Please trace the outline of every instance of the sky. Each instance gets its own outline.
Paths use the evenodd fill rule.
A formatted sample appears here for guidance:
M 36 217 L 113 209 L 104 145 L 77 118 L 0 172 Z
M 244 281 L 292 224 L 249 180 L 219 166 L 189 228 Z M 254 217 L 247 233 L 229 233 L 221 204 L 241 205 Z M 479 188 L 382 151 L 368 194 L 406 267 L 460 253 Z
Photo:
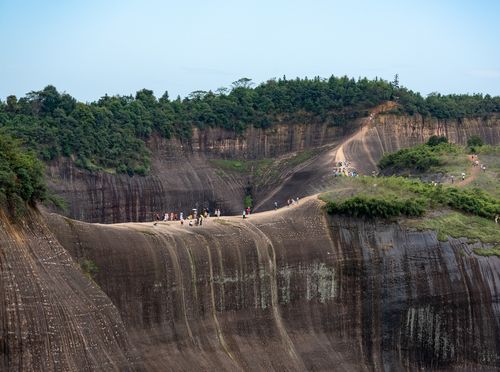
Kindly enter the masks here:
M 12 94 L 19 97 L 50 84 L 82 101 L 92 102 L 105 94 L 132 94 L 143 88 L 152 89 L 158 97 L 168 90 L 170 97 L 185 96 L 195 90 L 214 90 L 243 77 L 251 78 L 257 84 L 276 77 L 343 76 L 391 79 L 398 72 L 400 84 L 426 95 L 432 92 L 449 93 L 479 93 L 500 96 L 500 0 L 389 0 L 385 1 L 289 0 L 175 0 L 0 0 L 0 27 L 1 41 L 0 68 L 0 100 Z

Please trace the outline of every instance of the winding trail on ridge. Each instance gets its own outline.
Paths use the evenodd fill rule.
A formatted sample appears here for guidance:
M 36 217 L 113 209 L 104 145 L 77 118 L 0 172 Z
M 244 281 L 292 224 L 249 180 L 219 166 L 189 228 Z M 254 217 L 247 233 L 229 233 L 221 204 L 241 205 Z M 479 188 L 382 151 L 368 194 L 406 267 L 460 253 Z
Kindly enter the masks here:
M 339 161 L 349 161 L 359 174 L 368 174 L 373 170 L 377 169 L 376 160 L 372 157 L 370 149 L 366 141 L 367 135 L 377 115 L 392 109 L 398 105 L 394 102 L 390 101 L 377 106 L 369 111 L 369 116 L 362 119 L 359 128 L 356 132 L 349 136 L 342 143 L 328 145 L 322 153 L 301 164 L 297 167 L 288 175 L 280 181 L 278 185 L 272 190 L 268 190 L 262 195 L 262 199 L 257 198 L 257 202 L 254 208 L 255 211 L 268 210 L 273 209 L 273 204 L 275 200 L 282 206 L 283 201 L 289 198 L 293 198 L 316 194 L 320 193 L 328 183 L 334 166 Z M 359 159 L 360 149 L 365 156 Z
M 334 162 L 336 163 L 344 161 L 350 162 L 357 171 L 361 173 L 367 173 L 369 168 L 376 169 L 377 167 L 377 162 L 373 157 L 369 148 L 366 143 L 366 136 L 370 127 L 373 123 L 374 118 L 381 113 L 392 109 L 398 105 L 394 102 L 390 101 L 373 108 L 370 112 L 369 116 L 365 118 L 361 128 L 339 145 L 336 149 Z M 356 150 L 359 145 L 367 156 L 366 159 L 360 159 L 358 157 L 352 156 L 359 151 Z M 365 161 L 365 163 L 361 165 L 361 160 Z

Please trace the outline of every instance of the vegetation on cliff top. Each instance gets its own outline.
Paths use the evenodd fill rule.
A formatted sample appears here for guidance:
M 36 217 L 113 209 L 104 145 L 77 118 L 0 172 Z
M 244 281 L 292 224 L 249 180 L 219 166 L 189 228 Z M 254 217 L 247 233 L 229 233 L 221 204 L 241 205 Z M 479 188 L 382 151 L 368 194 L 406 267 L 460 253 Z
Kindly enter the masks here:
M 45 200 L 47 196 L 47 190 L 44 181 L 44 177 L 43 164 L 36 157 L 33 153 L 26 152 L 20 147 L 20 143 L 12 138 L 0 132 L 0 207 L 5 208 L 11 216 L 15 216 L 22 212 L 26 204 L 34 205 L 36 201 Z
M 343 177 L 335 179 L 336 189 L 321 196 L 327 203 L 326 209 L 329 213 L 376 218 L 386 218 L 402 216 L 409 217 L 426 217 L 407 220 L 403 220 L 402 224 L 419 229 L 430 229 L 436 231 L 439 240 L 445 240 L 449 237 L 467 238 L 470 243 L 480 241 L 486 245 L 474 249 L 475 254 L 500 256 L 500 231 L 494 220 L 495 216 L 500 215 L 500 200 L 498 196 L 498 177 L 500 173 L 499 147 L 487 146 L 473 142 L 474 150 L 479 156 L 480 164 L 488 164 L 488 172 L 479 171 L 478 166 L 472 180 L 458 188 L 453 185 L 433 185 L 419 180 L 393 176 L 387 177 Z M 418 174 L 425 178 L 435 172 L 443 174 L 454 174 L 457 170 L 470 172 L 471 163 L 467 155 L 471 148 L 448 144 L 444 137 L 432 137 L 427 144 L 389 154 L 381 162 L 398 174 L 403 174 L 409 170 L 413 172 L 418 169 L 427 172 Z
M 351 119 L 365 115 L 369 109 L 385 101 L 397 98 L 402 105 L 396 111 L 412 114 L 417 113 L 443 118 L 459 118 L 500 112 L 500 97 L 476 95 L 457 95 L 443 96 L 435 94 L 425 98 L 405 88 L 401 88 L 396 81 L 392 83 L 382 80 L 338 78 L 333 76 L 328 79 L 272 79 L 253 88 L 251 80 L 245 78 L 234 82 L 231 88 L 220 88 L 215 91 L 196 91 L 183 99 L 170 100 L 167 92 L 157 99 L 150 90 L 144 89 L 137 92 L 135 96 L 104 96 L 96 102 L 86 103 L 78 102 L 68 94 L 58 92 L 54 86 L 48 86 L 40 91 L 34 91 L 19 99 L 10 95 L 5 102 L 0 102 L 0 126 L 38 152 L 39 158 L 48 161 L 62 157 L 72 157 L 77 165 L 90 170 L 101 169 L 112 169 L 119 173 L 138 174 L 143 175 L 148 173 L 150 166 L 150 154 L 145 143 L 154 132 L 166 138 L 175 137 L 185 140 L 190 138 L 193 125 L 199 128 L 218 127 L 239 132 L 250 126 L 265 128 L 279 121 L 317 118 L 332 125 L 343 126 Z
M 416 180 L 412 180 L 401 177 L 359 177 L 349 178 L 341 177 L 337 184 L 338 190 L 323 194 L 321 198 L 327 202 L 327 212 L 334 214 L 344 214 L 352 216 L 382 217 L 384 218 L 400 216 L 419 216 L 432 209 L 446 207 L 470 214 L 491 219 L 500 213 L 500 200 L 479 189 L 471 189 L 448 187 L 441 185 L 435 186 Z
M 447 138 L 445 137 L 432 136 L 426 144 L 418 145 L 413 147 L 402 149 L 396 152 L 385 154 L 379 162 L 379 168 L 383 170 L 391 169 L 394 172 L 399 172 L 405 170 L 416 172 L 423 172 L 428 171 L 431 167 L 435 167 L 443 164 L 443 159 L 440 157 L 445 154 L 456 154 L 461 150 L 458 146 L 449 144 Z

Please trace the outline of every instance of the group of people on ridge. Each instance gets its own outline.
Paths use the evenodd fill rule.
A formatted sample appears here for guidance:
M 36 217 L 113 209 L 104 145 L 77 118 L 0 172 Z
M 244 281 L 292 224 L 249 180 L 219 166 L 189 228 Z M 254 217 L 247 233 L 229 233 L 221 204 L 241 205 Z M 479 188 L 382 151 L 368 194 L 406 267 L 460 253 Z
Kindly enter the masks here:
M 335 167 L 333 168 L 334 176 L 346 176 L 353 177 L 358 176 L 358 174 L 356 170 L 351 168 L 351 163 L 347 161 L 339 161 L 335 163 Z
M 160 221 L 168 222 L 169 221 L 180 221 L 181 225 L 184 225 L 184 222 L 187 221 L 186 223 L 190 226 L 203 226 L 203 219 L 210 217 L 210 212 L 208 208 L 205 208 L 199 213 L 197 208 L 193 208 L 191 213 L 185 218 L 184 216 L 184 212 L 180 212 L 179 214 L 173 212 L 169 213 L 168 212 L 164 213 L 163 220 L 159 213 L 155 213 L 155 218 L 156 222 L 153 224 L 156 225 Z M 214 217 L 221 217 L 221 211 L 218 207 L 214 211 Z

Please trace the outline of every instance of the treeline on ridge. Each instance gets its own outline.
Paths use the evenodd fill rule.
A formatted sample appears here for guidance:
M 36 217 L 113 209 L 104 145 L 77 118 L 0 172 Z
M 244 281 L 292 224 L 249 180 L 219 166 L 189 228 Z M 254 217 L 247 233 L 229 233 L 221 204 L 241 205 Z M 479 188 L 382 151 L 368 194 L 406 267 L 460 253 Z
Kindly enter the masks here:
M 500 112 L 500 97 L 476 95 L 454 95 L 444 96 L 433 94 L 426 98 L 405 88 L 399 87 L 397 79 L 392 83 L 379 79 L 354 79 L 333 76 L 327 79 L 273 79 L 254 87 L 250 79 L 244 78 L 233 83 L 231 88 L 220 88 L 215 91 L 196 91 L 183 99 L 170 100 L 166 91 L 158 100 L 151 90 L 144 89 L 137 92 L 135 96 L 105 96 L 95 102 L 87 103 L 79 102 L 68 94 L 58 92 L 54 86 L 48 86 L 40 91 L 34 91 L 21 98 L 9 96 L 4 103 L 0 101 L 0 126 L 10 134 L 22 140 L 29 148 L 36 149 L 40 158 L 47 161 L 62 157 L 72 157 L 76 164 L 89 170 L 102 169 L 112 172 L 146 175 L 150 166 L 150 154 L 144 142 L 155 132 L 166 138 L 176 137 L 185 140 L 190 138 L 193 125 L 199 128 L 220 127 L 240 133 L 250 126 L 265 128 L 270 126 L 279 119 L 315 118 L 336 126 L 344 126 L 350 120 L 367 114 L 367 110 L 385 101 L 396 99 L 402 104 L 396 112 L 427 115 L 444 118 L 485 115 Z

